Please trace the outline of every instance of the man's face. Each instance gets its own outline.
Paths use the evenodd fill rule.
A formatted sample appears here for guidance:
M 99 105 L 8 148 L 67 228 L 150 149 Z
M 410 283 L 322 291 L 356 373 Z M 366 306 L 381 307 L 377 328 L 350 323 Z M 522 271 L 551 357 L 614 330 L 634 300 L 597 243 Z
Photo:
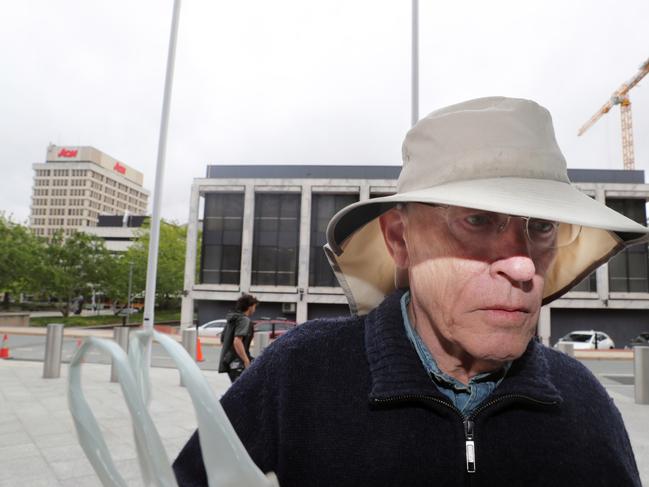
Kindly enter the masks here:
M 545 274 L 555 255 L 555 250 L 534 250 L 525 235 L 523 219 L 512 218 L 506 228 L 493 239 L 483 239 L 478 245 L 461 241 L 449 231 L 445 208 L 410 203 L 405 210 L 392 210 L 401 214 L 404 256 L 392 254 L 395 259 L 406 258 L 398 266 L 407 267 L 411 292 L 411 309 L 418 331 L 422 336 L 432 333 L 444 352 L 464 361 L 482 361 L 497 363 L 512 360 L 522 355 L 535 330 L 541 304 Z M 420 330 L 421 323 L 431 323 L 429 329 Z

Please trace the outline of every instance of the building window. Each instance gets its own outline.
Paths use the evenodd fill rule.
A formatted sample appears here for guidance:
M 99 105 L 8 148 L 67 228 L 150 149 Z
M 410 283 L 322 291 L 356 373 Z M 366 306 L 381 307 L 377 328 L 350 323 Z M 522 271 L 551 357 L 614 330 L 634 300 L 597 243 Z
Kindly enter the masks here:
M 252 267 L 252 285 L 280 285 L 293 286 L 297 284 L 300 209 L 300 193 L 258 193 L 255 198 L 255 210 Z
M 646 243 L 630 247 L 617 255 L 610 260 L 608 265 L 609 277 L 609 292 L 649 292 L 649 265 L 647 247 Z M 640 199 L 610 199 L 606 201 L 607 206 L 641 224 L 646 225 L 646 218 L 645 201 Z
M 326 242 L 326 230 L 328 223 L 333 215 L 338 211 L 344 207 L 358 201 L 358 195 L 346 194 L 323 194 L 312 194 L 311 220 L 309 285 L 312 286 L 338 286 L 337 280 L 331 269 L 323 250 L 322 247 Z
M 596 272 L 594 271 L 581 281 L 581 282 L 570 289 L 571 291 L 590 292 L 597 292 L 596 276 Z
M 205 208 L 203 225 L 201 274 L 200 278 L 202 283 L 227 284 L 238 284 L 240 279 L 241 249 L 241 243 L 243 224 L 243 217 L 244 197 L 243 193 L 207 193 L 205 197 Z

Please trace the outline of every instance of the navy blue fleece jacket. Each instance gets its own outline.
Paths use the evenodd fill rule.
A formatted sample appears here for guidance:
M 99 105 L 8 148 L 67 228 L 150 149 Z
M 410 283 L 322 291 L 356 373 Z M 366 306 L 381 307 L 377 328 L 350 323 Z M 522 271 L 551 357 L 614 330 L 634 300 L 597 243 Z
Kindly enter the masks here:
M 523 356 L 514 362 L 504 381 L 470 417 L 465 419 L 435 387 L 405 334 L 399 304 L 400 292 L 394 293 L 367 316 L 310 321 L 284 336 L 264 352 L 222 398 L 223 406 L 254 461 L 264 471 L 275 471 L 282 487 L 331 486 L 506 486 L 640 486 L 637 468 L 621 416 L 603 387 L 580 362 L 532 341 Z M 173 465 L 180 486 L 207 486 L 197 434 L 193 435 Z M 475 442 L 475 472 L 467 472 L 467 440 Z

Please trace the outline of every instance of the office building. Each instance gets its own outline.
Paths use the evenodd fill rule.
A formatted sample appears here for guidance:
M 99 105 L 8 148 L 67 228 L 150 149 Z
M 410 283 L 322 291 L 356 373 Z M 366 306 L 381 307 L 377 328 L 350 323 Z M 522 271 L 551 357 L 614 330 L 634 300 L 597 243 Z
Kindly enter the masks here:
M 45 162 L 33 164 L 34 180 L 31 205 L 30 226 L 36 235 L 50 236 L 59 229 L 68 234 L 81 228 L 97 226 L 99 214 L 112 215 L 119 215 L 127 212 L 132 215 L 146 215 L 149 192 L 143 186 L 143 174 L 120 161 L 92 147 L 86 146 L 76 147 L 49 145 Z
M 207 167 L 207 178 L 195 178 L 191 192 L 182 322 L 185 326 L 191 322 L 192 310 L 197 309 L 199 323 L 223 317 L 242 292 L 251 292 L 261 300 L 257 315 L 272 316 L 282 315 L 300 322 L 313 318 L 349 313 L 343 293 L 330 269 L 322 250 L 327 223 L 337 210 L 356 201 L 395 193 L 400 166 L 217 166 Z M 609 333 L 618 346 L 624 346 L 630 338 L 649 329 L 649 264 L 646 245 L 639 245 L 623 252 L 601 267 L 563 297 L 542 308 L 538 332 L 546 343 L 552 343 L 569 331 L 579 329 L 596 329 Z M 646 203 L 649 199 L 649 185 L 644 184 L 644 171 L 598 170 L 569 170 L 569 175 L 575 186 L 585 193 L 642 224 L 646 224 Z M 203 206 L 201 254 L 197 261 L 196 247 L 199 230 L 199 209 Z

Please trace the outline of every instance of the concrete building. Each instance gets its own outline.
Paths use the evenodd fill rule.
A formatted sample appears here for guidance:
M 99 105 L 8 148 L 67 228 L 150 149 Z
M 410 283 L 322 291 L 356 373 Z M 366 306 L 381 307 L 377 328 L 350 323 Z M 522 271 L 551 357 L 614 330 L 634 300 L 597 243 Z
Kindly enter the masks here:
M 207 166 L 207 178 L 196 178 L 192 186 L 188 228 L 182 324 L 188 327 L 195 307 L 200 323 L 225 316 L 241 292 L 252 292 L 262 301 L 256 315 L 273 316 L 282 315 L 300 322 L 316 317 L 349 314 L 343 293 L 330 270 L 322 249 L 327 222 L 337 210 L 353 202 L 394 193 L 400 167 L 395 166 Z M 632 336 L 649 329 L 649 263 L 646 244 L 621 253 L 586 279 L 562 298 L 543 308 L 538 332 L 546 343 L 552 343 L 569 331 L 579 329 L 596 329 L 609 333 L 618 346 L 624 346 Z M 644 171 L 598 170 L 569 170 L 570 178 L 581 191 L 641 223 L 646 224 L 646 203 L 649 199 L 649 185 L 644 184 Z M 198 263 L 196 252 L 201 201 L 203 206 L 201 259 Z
M 133 215 L 146 215 L 149 192 L 143 186 L 143 174 L 97 149 L 88 146 L 74 147 L 48 145 L 46 162 L 33 164 L 34 180 L 31 205 L 30 226 L 36 235 L 49 236 L 61 228 L 66 234 L 84 227 L 97 226 L 99 214 L 118 215 L 127 212 Z
M 87 234 L 95 236 L 103 239 L 107 250 L 114 253 L 118 253 L 125 252 L 133 243 L 138 237 L 141 231 L 140 229 L 147 217 L 144 216 L 126 215 L 99 215 L 97 225 L 93 227 L 84 227 L 80 230 Z

